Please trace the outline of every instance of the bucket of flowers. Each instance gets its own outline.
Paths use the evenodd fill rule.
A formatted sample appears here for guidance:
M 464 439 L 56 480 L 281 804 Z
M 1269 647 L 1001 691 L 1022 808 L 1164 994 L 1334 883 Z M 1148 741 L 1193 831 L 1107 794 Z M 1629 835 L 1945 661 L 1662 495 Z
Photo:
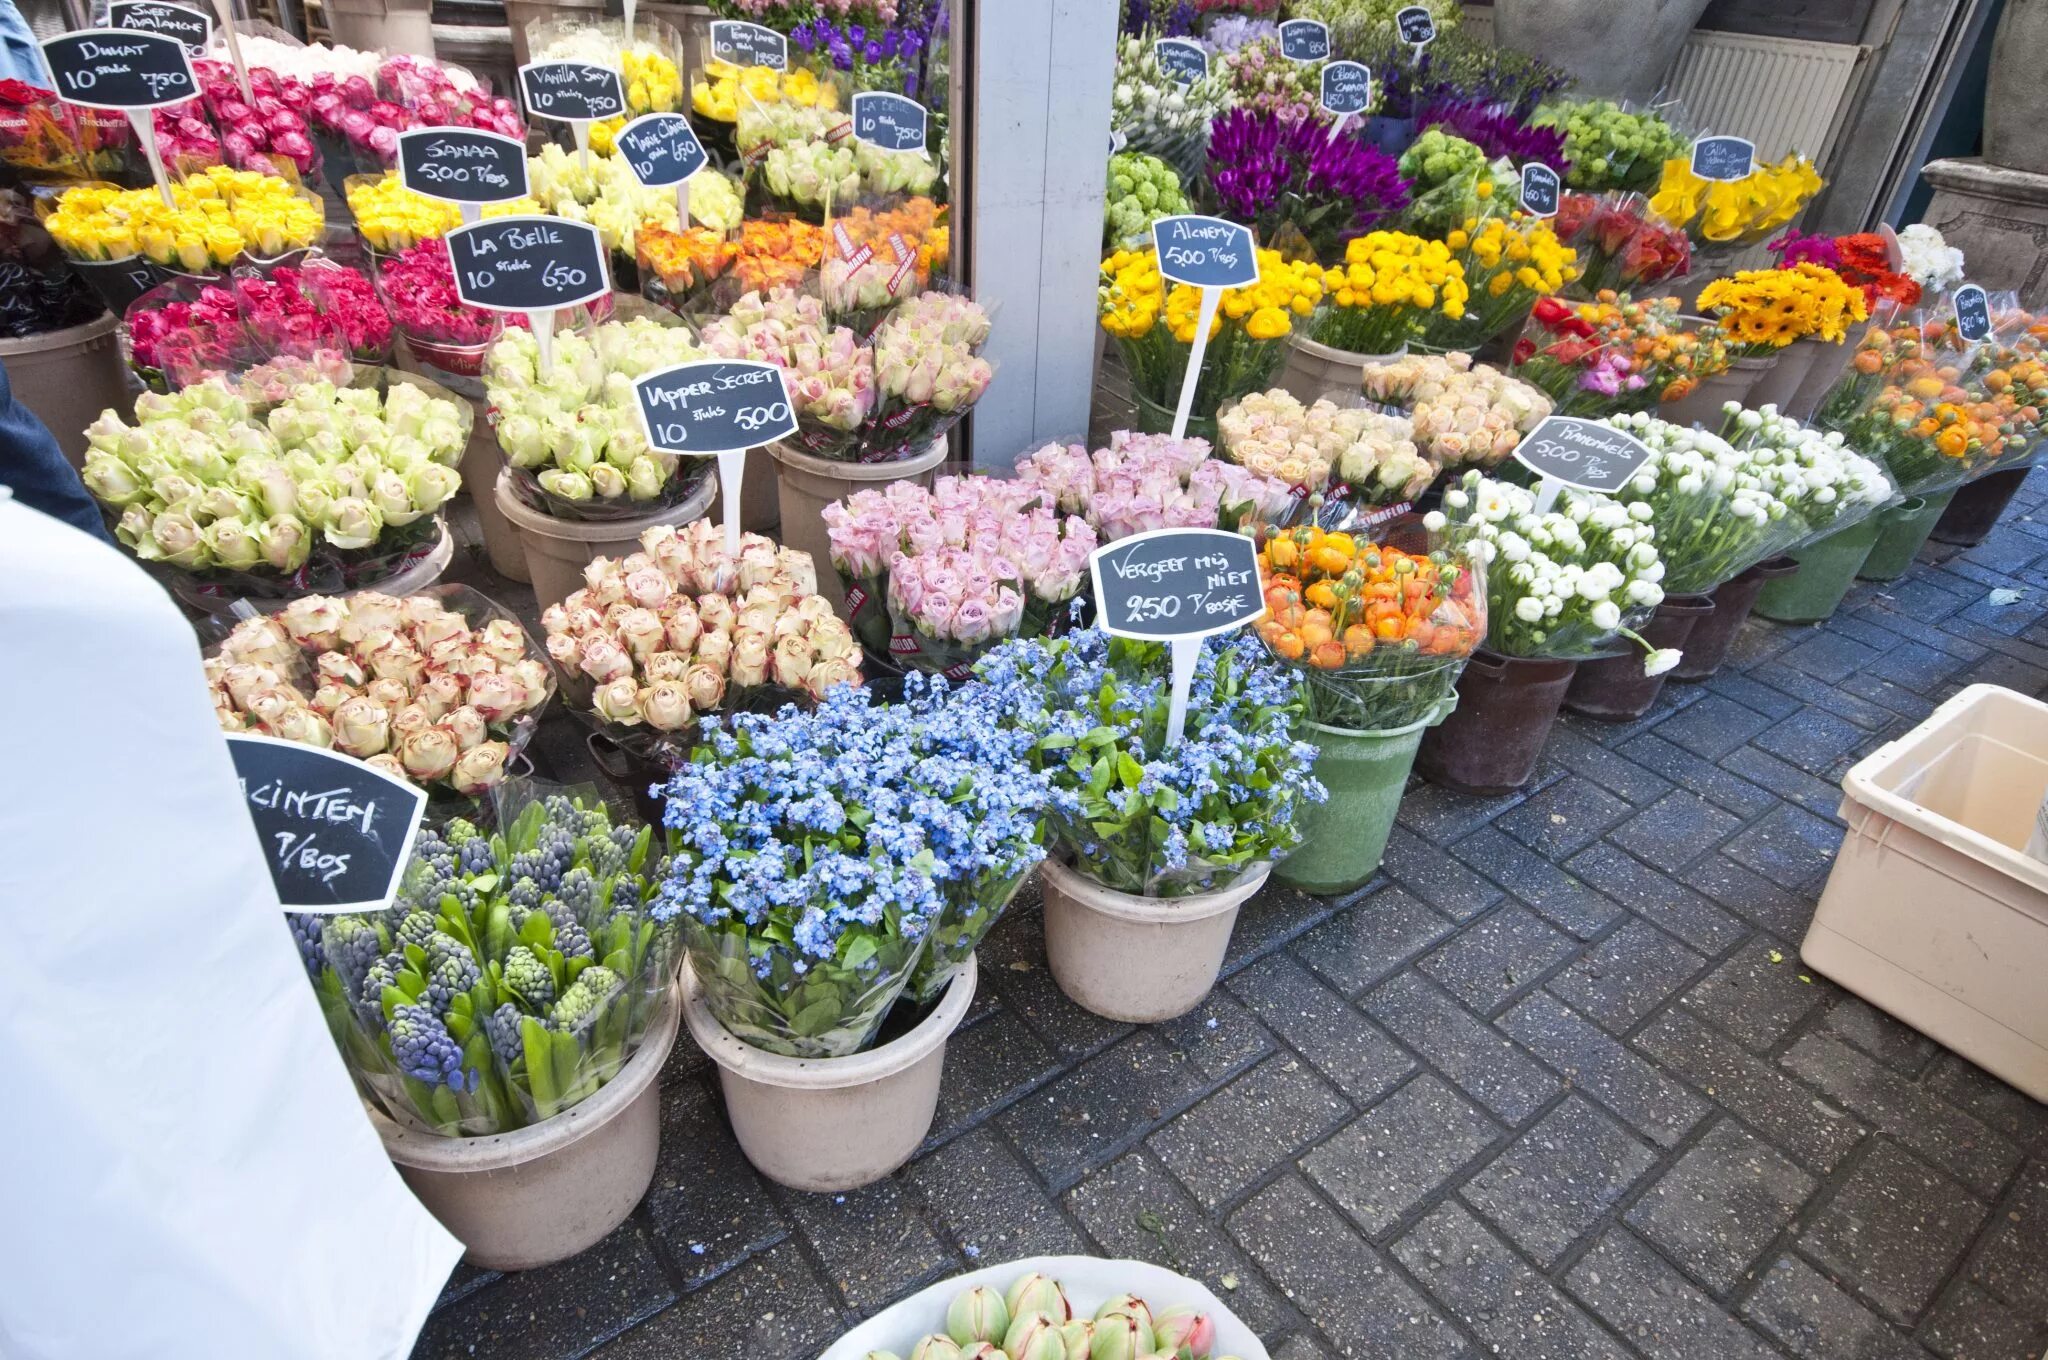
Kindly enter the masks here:
M 1306 404 L 1284 388 L 1248 395 L 1224 410 L 1218 421 L 1223 453 L 1250 473 L 1278 484 L 1293 503 L 1261 514 L 1261 523 L 1286 521 L 1301 504 L 1390 507 L 1412 501 L 1437 477 L 1438 465 L 1418 448 L 1413 420 L 1407 417 L 1323 397 Z
M 1318 263 L 1339 259 L 1347 242 L 1384 224 L 1390 227 L 1408 204 L 1408 190 L 1392 156 L 1352 137 L 1331 138 L 1327 123 L 1318 118 L 1289 118 L 1280 113 L 1239 106 L 1217 118 L 1210 131 L 1207 187 L 1220 216 L 1251 227 L 1259 241 L 1290 256 Z
M 1346 242 L 1341 263 L 1323 271 L 1321 300 L 1290 338 L 1287 360 L 1278 383 L 1306 403 L 1328 394 L 1347 395 L 1356 392 L 1362 365 L 1399 357 L 1411 343 L 1439 326 L 1463 324 L 1470 297 L 1463 266 L 1445 243 L 1395 231 L 1374 231 Z
M 1411 354 L 1395 361 L 1368 363 L 1362 373 L 1364 396 L 1407 415 L 1418 451 L 1442 470 L 1456 472 L 1468 468 L 1490 469 L 1502 462 L 1529 432 L 1553 411 L 1546 393 L 1490 364 L 1475 362 L 1470 354 L 1455 352 L 1443 356 Z
M 1688 400 L 1673 405 L 1671 418 L 1680 422 L 1709 421 L 1725 400 L 1752 407 L 1775 406 L 1798 391 L 1812 358 L 1808 352 L 1843 343 L 1853 326 L 1869 318 L 1864 293 L 1826 266 L 1804 260 L 1785 268 L 1743 271 L 1710 283 L 1699 293 L 1698 310 L 1714 319 L 1729 347 L 1733 362 L 1726 374 L 1704 381 Z M 1778 370 L 1789 352 L 1795 357 L 1782 376 Z
M 1539 299 L 1531 311 L 1536 326 L 1516 343 L 1514 375 L 1546 392 L 1555 404 L 1555 414 L 1591 417 L 1650 410 L 1682 402 L 1701 390 L 1702 384 L 1727 372 L 1734 358 L 1721 330 L 1703 319 L 1681 315 L 1676 297 L 1636 299 L 1604 290 L 1591 301 L 1572 303 L 1556 298 Z M 1718 401 L 1711 409 L 1718 420 Z
M 1192 527 L 1238 529 L 1248 523 L 1278 519 L 1287 512 L 1296 496 L 1294 485 L 1269 472 L 1214 458 L 1207 440 L 1117 430 L 1110 433 L 1108 445 L 1090 452 L 1082 444 L 1049 444 L 1018 461 L 1016 478 L 1039 489 L 1060 513 L 1081 517 L 1103 543 L 1163 528 Z

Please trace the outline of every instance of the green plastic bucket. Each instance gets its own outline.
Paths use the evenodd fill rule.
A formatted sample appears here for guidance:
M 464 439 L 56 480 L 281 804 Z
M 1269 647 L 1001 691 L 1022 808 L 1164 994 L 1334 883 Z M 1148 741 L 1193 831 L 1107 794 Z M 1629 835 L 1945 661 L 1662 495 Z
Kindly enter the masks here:
M 1767 583 L 1759 594 L 1752 613 L 1779 622 L 1808 623 L 1829 619 L 1848 591 L 1879 530 L 1881 512 L 1788 554 L 1799 563 L 1799 571 Z
M 1859 579 L 1882 582 L 1896 580 L 1908 570 L 1956 493 L 1952 490 L 1934 496 L 1914 497 L 1881 511 L 1875 517 L 1882 522 L 1873 545 L 1857 573 Z
M 1365 884 L 1379 867 L 1423 732 L 1444 720 L 1457 704 L 1455 690 L 1425 719 L 1397 728 L 1372 731 L 1350 730 L 1305 721 L 1302 737 L 1319 749 L 1313 773 L 1330 791 L 1326 803 L 1304 806 L 1298 815 L 1305 838 L 1301 847 L 1276 867 L 1276 878 L 1318 896 L 1341 893 Z

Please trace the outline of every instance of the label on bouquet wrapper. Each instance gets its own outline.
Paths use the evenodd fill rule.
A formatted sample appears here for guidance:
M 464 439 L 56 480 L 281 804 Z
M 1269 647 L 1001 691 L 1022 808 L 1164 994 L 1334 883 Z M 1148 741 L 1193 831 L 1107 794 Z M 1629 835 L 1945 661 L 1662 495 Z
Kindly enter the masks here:
M 247 807 L 282 906 L 290 910 L 320 914 L 376 911 L 389 908 L 398 891 L 427 802 L 424 789 L 333 750 L 253 734 L 225 734 Z
M 520 87 L 529 115 L 569 122 L 601 120 L 623 115 L 628 110 L 619 71 L 593 64 L 568 61 L 535 62 L 518 68 Z
M 1690 162 L 1692 174 L 1700 178 L 1712 181 L 1732 182 L 1746 178 L 1754 172 L 1754 144 L 1743 138 L 1731 136 L 1700 137 L 1693 145 Z
M 1192 84 L 1205 78 L 1209 73 L 1209 59 L 1207 51 L 1195 40 L 1183 38 L 1161 38 L 1154 43 L 1155 56 L 1162 70 L 1171 78 L 1182 84 Z
M 1293 19 L 1280 24 L 1280 36 L 1283 55 L 1289 59 L 1300 62 L 1319 62 L 1329 58 L 1331 51 L 1330 31 L 1323 22 L 1307 19 Z
M 678 365 L 638 378 L 634 384 L 643 427 L 652 448 L 663 453 L 697 456 L 741 452 L 785 439 L 798 431 L 783 371 L 777 364 L 746 360 L 705 360 Z
M 173 105 L 198 96 L 198 89 L 185 45 L 178 38 L 156 33 L 107 29 L 69 33 L 41 44 L 59 95 L 68 102 L 93 108 L 136 110 Z
M 615 135 L 615 145 L 640 183 L 649 188 L 667 187 L 686 182 L 708 162 L 708 154 L 686 118 L 676 113 L 650 113 L 630 122 Z
M 1651 457 L 1651 451 L 1639 441 L 1618 429 L 1590 420 L 1552 416 L 1542 421 L 1513 451 L 1513 458 L 1546 480 L 1579 489 L 1612 494 L 1625 486 L 1638 468 Z
M 1433 15 L 1429 9 L 1422 5 L 1410 5 L 1396 12 L 1395 21 L 1402 40 L 1406 43 L 1418 46 L 1432 42 L 1437 35 Z
M 1328 63 L 1321 70 L 1320 104 L 1325 112 L 1340 117 L 1365 113 L 1373 103 L 1373 85 L 1371 70 L 1358 62 L 1342 60 Z
M 864 91 L 853 95 L 851 103 L 851 120 L 855 139 L 888 151 L 924 151 L 927 147 L 927 111 L 916 101 L 890 92 Z
M 1955 317 L 1961 338 L 1968 342 L 1977 343 L 1990 338 L 1993 328 L 1988 295 L 1982 287 L 1974 284 L 1965 284 L 1956 290 L 1953 300 Z
M 605 250 L 598 230 L 590 225 L 551 217 L 517 216 L 490 219 L 457 227 L 446 234 L 459 301 L 490 310 L 514 312 L 548 311 L 596 300 L 610 292 Z
M 472 129 L 426 127 L 398 134 L 399 172 L 402 186 L 418 194 L 462 204 L 487 204 L 513 201 L 528 195 L 528 165 L 523 141 L 506 136 Z
M 154 0 L 116 0 L 109 8 L 109 26 L 117 30 L 152 33 L 175 38 L 184 45 L 190 54 L 196 54 L 204 49 L 212 34 L 214 23 L 212 16 L 195 9 Z
M 787 40 L 773 29 L 749 22 L 734 20 L 718 20 L 710 25 L 713 56 L 718 60 L 742 67 L 765 67 L 780 71 L 787 69 Z
M 1542 162 L 1529 162 L 1522 167 L 1520 181 L 1520 203 L 1523 210 L 1536 217 L 1549 218 L 1556 216 L 1560 208 L 1561 180 L 1556 171 Z
M 1152 226 L 1161 275 L 1169 282 L 1199 287 L 1246 287 L 1258 281 L 1255 237 L 1249 228 L 1214 217 L 1184 215 L 1161 218 Z
M 1265 614 L 1255 543 L 1247 536 L 1214 529 L 1171 529 L 1148 532 L 1099 548 L 1089 559 L 1100 624 L 1111 635 L 1154 641 L 1201 638 L 1250 623 Z

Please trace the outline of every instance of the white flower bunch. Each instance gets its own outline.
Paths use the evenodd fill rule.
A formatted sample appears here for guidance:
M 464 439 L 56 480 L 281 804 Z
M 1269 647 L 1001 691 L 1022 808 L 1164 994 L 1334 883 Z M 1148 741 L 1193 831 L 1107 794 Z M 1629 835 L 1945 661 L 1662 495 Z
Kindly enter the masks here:
M 1928 291 L 1943 291 L 1962 283 L 1965 265 L 1963 251 L 1947 244 L 1938 229 L 1926 224 L 1912 224 L 1898 232 L 1903 271 Z
M 1112 130 L 1125 136 L 1127 150 L 1148 153 L 1170 163 L 1187 183 L 1204 169 L 1210 123 L 1234 104 L 1229 83 L 1213 63 L 1207 77 L 1189 84 L 1181 84 L 1158 63 L 1151 40 L 1126 36 L 1120 40 L 1112 99 Z
M 1799 527 L 1789 546 L 1797 546 L 1834 529 L 1855 523 L 1893 499 L 1897 491 L 1881 464 L 1848 447 L 1841 432 L 1822 432 L 1780 414 L 1773 405 L 1735 414 L 1731 442 L 1751 457 L 1767 452 L 1782 463 L 1779 494 Z
M 532 197 L 552 215 L 590 224 L 598 230 L 606 249 L 632 255 L 636 252 L 638 230 L 649 225 L 672 231 L 678 228 L 675 189 L 642 187 L 624 157 L 592 155 L 586 169 L 577 154 L 550 143 L 528 162 Z M 719 171 L 707 166 L 690 179 L 690 208 L 693 222 L 722 232 L 738 228 L 744 214 L 740 191 Z

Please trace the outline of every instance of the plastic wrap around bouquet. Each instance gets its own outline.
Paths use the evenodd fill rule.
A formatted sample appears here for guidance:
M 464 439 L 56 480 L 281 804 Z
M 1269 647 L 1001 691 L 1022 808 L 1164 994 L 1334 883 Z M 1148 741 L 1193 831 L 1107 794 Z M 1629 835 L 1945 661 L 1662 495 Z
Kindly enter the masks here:
M 1527 433 L 1553 412 L 1552 403 L 1542 391 L 1462 352 L 1440 356 L 1408 355 L 1396 360 L 1367 363 L 1362 370 L 1362 389 L 1365 397 L 1406 414 L 1412 426 L 1417 450 L 1441 468 L 1453 472 L 1469 467 L 1492 468 L 1502 462 Z
M 1719 326 L 1701 317 L 1682 315 L 1676 297 L 1633 299 L 1604 290 L 1591 301 L 1572 303 L 1553 297 L 1537 301 L 1531 314 L 1535 324 L 1515 343 L 1513 375 L 1547 394 L 1559 415 L 1591 416 L 1648 410 L 1686 398 L 1705 380 L 1726 372 L 1736 356 L 1727 335 Z
M 1080 443 L 1046 445 L 1018 460 L 1016 477 L 1041 489 L 1061 513 L 1081 516 L 1104 543 L 1159 529 L 1184 527 L 1238 529 L 1249 523 L 1274 520 L 1291 510 L 1298 487 L 1271 472 L 1214 458 L 1208 440 L 1119 430 L 1111 432 L 1107 446 L 1090 452 Z
M 1284 487 L 1293 505 L 1264 509 L 1256 518 L 1268 524 L 1293 519 L 1293 511 L 1308 505 L 1320 520 L 1325 509 L 1342 514 L 1360 505 L 1391 507 L 1411 500 L 1436 479 L 1438 464 L 1419 449 L 1411 416 L 1370 409 L 1359 396 L 1340 401 L 1325 397 L 1306 404 L 1283 388 L 1246 396 L 1219 413 L 1218 434 L 1223 454 L 1255 475 Z
M 512 780 L 494 793 L 494 832 L 466 818 L 420 829 L 397 901 L 383 913 L 290 917 L 293 933 L 343 1059 L 375 1106 L 404 1126 L 452 1137 L 480 1137 L 527 1127 L 571 1109 L 617 1075 L 667 1002 L 678 956 L 676 929 L 657 920 L 651 899 L 662 870 L 654 829 L 616 825 L 596 793 Z
M 489 348 L 509 329 L 526 327 L 524 315 L 486 310 L 464 304 L 456 294 L 452 264 L 445 241 L 436 237 L 424 239 L 378 262 L 376 285 L 396 328 L 417 361 L 440 374 L 470 380 L 480 378 Z
M 89 109 L 59 100 L 54 91 L 19 80 L 0 80 L 0 164 L 14 177 L 31 184 L 53 184 L 86 181 L 131 181 L 133 164 L 144 159 L 125 116 L 119 111 Z M 145 179 L 149 173 L 145 163 L 140 172 Z
M 740 111 L 736 133 L 746 169 L 750 200 L 756 208 L 784 212 L 816 223 L 861 206 L 882 211 L 913 196 L 944 200 L 946 189 L 937 162 L 927 150 L 895 150 L 853 138 L 845 114 L 792 102 L 749 102 Z
M 271 375 L 279 370 L 292 383 L 312 372 L 347 383 L 353 364 L 383 365 L 389 361 L 395 340 L 394 325 L 374 284 L 359 271 L 315 255 L 300 267 L 280 266 L 265 274 L 242 268 L 215 284 L 179 278 L 153 288 L 130 305 L 125 315 L 131 342 L 131 366 L 149 389 L 164 394 L 213 377 L 231 377 L 252 400 L 281 386 Z
M 1577 250 L 1581 272 L 1573 290 L 1576 296 L 1596 296 L 1606 289 L 1621 293 L 1640 292 L 1691 272 L 1691 244 L 1685 232 L 1656 220 L 1649 212 L 1647 199 L 1640 193 L 1566 193 L 1561 199 L 1554 227 L 1559 238 Z
M 615 133 L 634 117 L 656 112 L 673 112 L 682 109 L 684 41 L 671 25 L 644 17 L 637 19 L 629 35 L 623 20 L 563 17 L 530 20 L 526 26 L 527 48 L 532 62 L 573 61 L 620 72 L 627 113 L 610 119 L 593 122 L 589 128 L 590 148 L 596 155 L 610 155 Z M 568 142 L 569 125 L 558 121 L 541 120 L 548 130 Z
M 224 731 L 259 733 L 339 751 L 438 794 L 473 798 L 496 786 L 530 739 L 554 687 L 553 676 L 530 636 L 509 611 L 468 587 L 442 585 L 402 599 L 371 591 L 343 597 L 302 596 L 278 611 L 237 622 L 205 665 L 217 717 Z
M 84 482 L 115 524 L 115 537 L 145 563 L 194 578 L 205 592 L 225 598 L 276 599 L 311 593 L 338 594 L 383 582 L 433 550 L 441 538 L 440 510 L 462 485 L 457 468 L 471 432 L 472 408 L 445 389 L 415 375 L 368 367 L 356 369 L 353 387 L 315 377 L 254 403 L 226 379 L 210 378 L 170 395 L 145 394 L 137 399 L 134 426 L 108 410 L 89 427 Z

